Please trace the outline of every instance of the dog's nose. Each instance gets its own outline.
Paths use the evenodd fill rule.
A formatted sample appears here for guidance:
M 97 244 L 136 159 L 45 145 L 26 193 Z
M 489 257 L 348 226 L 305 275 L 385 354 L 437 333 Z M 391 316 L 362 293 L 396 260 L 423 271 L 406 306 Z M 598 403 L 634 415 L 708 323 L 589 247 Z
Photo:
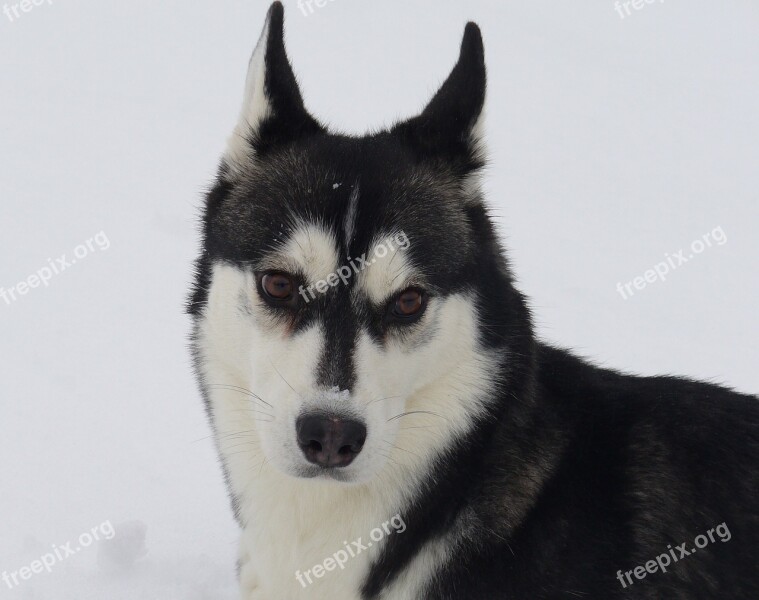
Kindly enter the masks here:
M 344 467 L 350 464 L 361 451 L 367 436 L 367 431 L 365 425 L 357 421 L 317 413 L 299 417 L 296 423 L 297 440 L 307 460 L 312 463 L 325 467 Z

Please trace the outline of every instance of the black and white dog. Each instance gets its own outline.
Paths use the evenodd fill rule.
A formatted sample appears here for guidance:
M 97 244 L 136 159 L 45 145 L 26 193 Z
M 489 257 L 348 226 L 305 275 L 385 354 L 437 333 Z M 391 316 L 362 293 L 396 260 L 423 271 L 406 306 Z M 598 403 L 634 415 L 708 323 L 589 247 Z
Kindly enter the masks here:
M 202 251 L 188 308 L 195 322 L 192 343 L 200 383 L 242 534 L 239 571 L 244 600 L 330 599 L 607 600 L 618 599 L 759 599 L 759 400 L 717 386 L 673 377 L 636 378 L 596 367 L 535 339 L 525 298 L 516 290 L 477 181 L 485 159 L 481 132 L 486 83 L 482 38 L 475 23 L 466 25 L 459 60 L 421 115 L 365 138 L 332 134 L 306 111 L 283 44 L 283 5 L 274 3 L 250 62 L 242 111 L 205 206 Z

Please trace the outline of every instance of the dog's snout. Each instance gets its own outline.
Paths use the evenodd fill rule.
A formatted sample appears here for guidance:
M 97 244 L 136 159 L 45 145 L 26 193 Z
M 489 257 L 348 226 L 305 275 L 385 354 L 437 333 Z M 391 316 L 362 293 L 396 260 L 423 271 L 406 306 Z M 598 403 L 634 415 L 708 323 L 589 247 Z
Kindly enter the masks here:
M 366 426 L 360 422 L 323 414 L 311 414 L 302 416 L 296 421 L 296 430 L 298 443 L 308 461 L 323 467 L 344 467 L 350 464 L 361 451 L 367 436 Z

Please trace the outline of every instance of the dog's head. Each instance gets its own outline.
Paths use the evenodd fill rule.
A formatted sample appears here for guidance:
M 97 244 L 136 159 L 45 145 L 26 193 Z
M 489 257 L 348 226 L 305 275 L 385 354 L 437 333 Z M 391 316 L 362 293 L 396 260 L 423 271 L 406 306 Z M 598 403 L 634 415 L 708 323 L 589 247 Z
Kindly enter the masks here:
M 221 164 L 218 180 L 207 199 L 203 252 L 190 309 L 198 322 L 196 354 L 223 453 L 227 435 L 241 447 L 241 431 L 257 438 L 258 460 L 295 477 L 324 477 L 346 482 L 364 482 L 386 466 L 386 460 L 409 463 L 465 433 L 487 410 L 496 352 L 506 336 L 510 284 L 505 264 L 480 196 L 476 177 L 484 162 L 480 126 L 485 94 L 484 53 L 479 29 L 473 22 L 466 26 L 459 59 L 450 75 L 420 115 L 380 133 L 358 138 L 330 133 L 306 111 L 283 44 L 283 6 L 274 3 L 250 62 L 241 114 Z

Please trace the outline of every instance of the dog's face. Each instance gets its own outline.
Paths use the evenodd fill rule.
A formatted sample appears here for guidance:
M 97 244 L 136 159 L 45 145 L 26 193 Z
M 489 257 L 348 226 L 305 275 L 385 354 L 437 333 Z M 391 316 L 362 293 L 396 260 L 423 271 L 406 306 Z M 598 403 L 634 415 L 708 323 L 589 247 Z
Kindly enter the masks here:
M 241 117 L 222 163 L 219 181 L 207 200 L 205 246 L 191 311 L 201 320 L 207 348 L 199 365 L 208 393 L 232 390 L 231 399 L 212 406 L 223 451 L 225 437 L 249 428 L 261 447 L 263 461 L 294 477 L 319 477 L 345 482 L 366 482 L 385 466 L 403 431 L 410 445 L 422 439 L 434 446 L 464 430 L 484 409 L 484 403 L 470 400 L 489 376 L 488 335 L 483 335 L 480 322 L 504 284 L 503 267 L 474 179 L 482 163 L 477 126 L 484 99 L 484 61 L 479 31 L 471 24 L 466 30 L 459 63 L 422 115 L 376 135 L 358 138 L 330 134 L 306 112 L 283 46 L 281 7 L 273 6 L 251 61 Z M 435 387 L 446 380 L 445 394 Z

